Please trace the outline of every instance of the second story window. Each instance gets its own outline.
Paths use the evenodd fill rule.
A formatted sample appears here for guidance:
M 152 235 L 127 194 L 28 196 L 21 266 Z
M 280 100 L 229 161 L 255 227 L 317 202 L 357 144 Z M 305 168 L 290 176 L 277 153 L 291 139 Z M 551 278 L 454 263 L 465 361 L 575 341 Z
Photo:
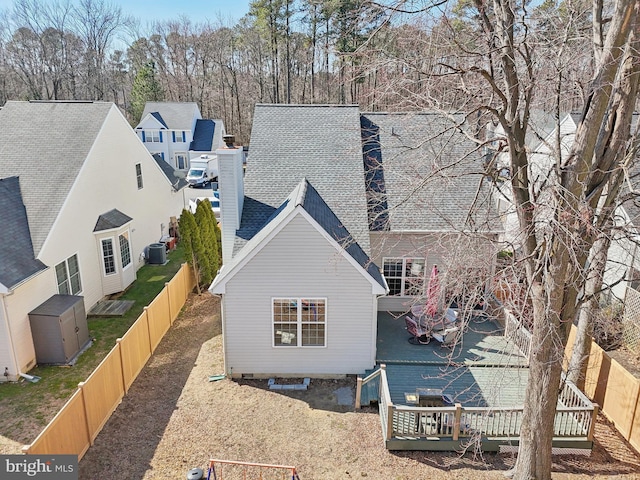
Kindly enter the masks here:
M 143 138 L 144 142 L 151 143 L 161 143 L 162 141 L 162 132 L 160 131 L 144 131 L 143 134 Z
M 186 132 L 184 131 L 174 131 L 173 134 L 173 140 L 175 143 L 179 143 L 186 142 Z
M 143 182 L 141 164 L 140 165 L 139 163 L 135 165 L 136 174 L 138 190 L 143 188 Z

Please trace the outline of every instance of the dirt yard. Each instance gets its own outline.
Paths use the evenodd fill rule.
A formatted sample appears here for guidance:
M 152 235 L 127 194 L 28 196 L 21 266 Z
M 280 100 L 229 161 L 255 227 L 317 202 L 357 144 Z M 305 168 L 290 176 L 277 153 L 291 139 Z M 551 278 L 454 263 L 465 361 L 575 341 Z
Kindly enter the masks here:
M 185 479 L 188 471 L 196 466 L 206 470 L 209 458 L 296 466 L 301 480 L 364 478 L 397 480 L 406 479 L 504 479 L 503 473 L 513 465 L 514 456 L 505 454 L 485 454 L 482 458 L 468 454 L 420 452 L 389 452 L 383 446 L 378 414 L 373 408 L 355 412 L 352 406 L 339 405 L 344 392 L 354 395 L 355 379 L 313 381 L 307 391 L 273 391 L 268 389 L 266 381 L 209 381 L 209 376 L 222 373 L 222 343 L 217 300 L 206 294 L 192 296 L 178 319 L 80 464 L 80 479 Z M 599 478 L 640 479 L 640 459 L 604 419 L 600 417 L 596 432 L 596 445 L 591 457 L 557 457 L 554 466 L 554 479 L 584 479 Z M 226 475 L 227 480 L 243 477 Z

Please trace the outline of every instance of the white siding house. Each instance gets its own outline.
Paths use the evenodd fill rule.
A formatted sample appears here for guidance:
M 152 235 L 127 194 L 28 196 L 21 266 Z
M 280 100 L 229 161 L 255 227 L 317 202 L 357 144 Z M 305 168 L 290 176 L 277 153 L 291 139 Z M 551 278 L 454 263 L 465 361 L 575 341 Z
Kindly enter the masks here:
M 151 154 L 156 154 L 180 173 L 188 171 L 191 159 L 206 155 L 211 155 L 218 148 L 223 147 L 222 138 L 225 132 L 222 120 L 202 119 L 201 113 L 196 103 L 192 102 L 147 102 L 139 122 L 135 129 L 136 133 Z
M 257 105 L 250 144 L 251 160 L 243 179 L 241 165 L 241 148 L 218 149 L 223 265 L 209 292 L 221 296 L 225 370 L 231 376 L 335 376 L 362 372 L 375 366 L 378 311 L 406 312 L 424 293 L 429 268 L 440 261 L 443 272 L 451 255 L 452 234 L 478 238 L 483 250 L 475 250 L 491 269 L 493 258 L 487 248 L 496 237 L 489 187 L 484 186 L 476 146 L 461 134 L 435 134 L 447 130 L 436 115 L 361 114 L 357 106 Z M 448 171 L 452 178 L 431 174 L 436 163 L 453 162 Z M 411 272 L 414 291 L 403 290 L 404 281 L 391 272 Z
M 318 207 L 314 202 L 318 197 L 312 186 L 304 182 L 287 201 L 281 212 L 237 255 L 238 259 L 225 266 L 211 288 L 213 294 L 222 294 L 223 301 L 226 372 L 235 376 L 246 374 L 258 376 L 286 375 L 293 376 L 331 376 L 362 372 L 375 364 L 375 346 L 376 324 L 376 297 L 385 293 L 384 282 L 378 273 L 377 279 L 353 258 L 314 218 L 317 212 L 305 210 Z M 292 242 L 306 248 L 291 248 Z
M 170 219 L 179 215 L 183 205 L 182 193 L 176 190 L 163 170 L 132 131 L 127 121 L 115 105 L 101 102 L 8 102 L 0 111 L 0 128 L 13 140 L 4 144 L 0 154 L 0 185 L 14 186 L 0 190 L 0 203 L 10 201 L 22 207 L 24 215 L 3 209 L 0 213 L 3 225 L 9 223 L 27 234 L 20 255 L 0 250 L 0 284 L 5 285 L 7 293 L 0 293 L 0 317 L 4 323 L 0 331 L 0 366 L 7 366 L 12 377 L 33 367 L 36 362 L 27 314 L 57 292 L 83 296 L 86 311 L 106 295 L 123 290 L 136 279 L 136 270 L 145 263 L 144 252 L 148 244 L 157 242 L 167 233 Z M 45 130 L 53 132 L 46 148 L 32 140 Z M 24 261 L 37 262 L 42 268 L 25 268 Z M 2 233 L 4 242 L 12 241 L 6 230 Z

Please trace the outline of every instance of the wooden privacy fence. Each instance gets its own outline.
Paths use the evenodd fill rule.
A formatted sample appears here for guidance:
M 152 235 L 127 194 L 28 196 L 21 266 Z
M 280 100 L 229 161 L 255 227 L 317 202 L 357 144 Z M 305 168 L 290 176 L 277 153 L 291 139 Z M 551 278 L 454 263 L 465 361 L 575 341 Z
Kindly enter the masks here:
M 55 454 L 76 454 L 81 459 L 106 423 L 176 318 L 195 284 L 195 280 L 191 268 L 184 263 L 181 268 L 137 319 L 122 338 L 118 339 L 115 346 L 85 381 L 80 383 L 77 390 L 53 419 L 30 445 L 23 447 L 23 453 L 44 455 Z
M 613 359 L 599 346 L 593 341 L 591 347 L 584 382 L 584 392 L 592 401 L 600 405 L 602 411 L 607 418 L 613 422 L 616 428 L 623 436 L 636 450 L 640 452 L 640 381 Z M 571 353 L 577 329 L 573 325 L 565 352 L 568 359 Z

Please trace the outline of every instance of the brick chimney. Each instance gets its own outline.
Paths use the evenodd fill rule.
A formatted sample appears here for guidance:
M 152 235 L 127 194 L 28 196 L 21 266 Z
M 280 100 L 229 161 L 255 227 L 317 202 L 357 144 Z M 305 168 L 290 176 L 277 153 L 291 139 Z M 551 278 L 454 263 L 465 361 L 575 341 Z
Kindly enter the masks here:
M 243 171 L 243 148 L 234 146 L 234 135 L 224 135 L 225 147 L 216 150 L 218 161 L 218 186 L 220 198 L 220 219 L 222 235 L 222 249 L 223 265 L 229 263 L 232 257 L 236 231 L 240 225 L 244 196 Z

